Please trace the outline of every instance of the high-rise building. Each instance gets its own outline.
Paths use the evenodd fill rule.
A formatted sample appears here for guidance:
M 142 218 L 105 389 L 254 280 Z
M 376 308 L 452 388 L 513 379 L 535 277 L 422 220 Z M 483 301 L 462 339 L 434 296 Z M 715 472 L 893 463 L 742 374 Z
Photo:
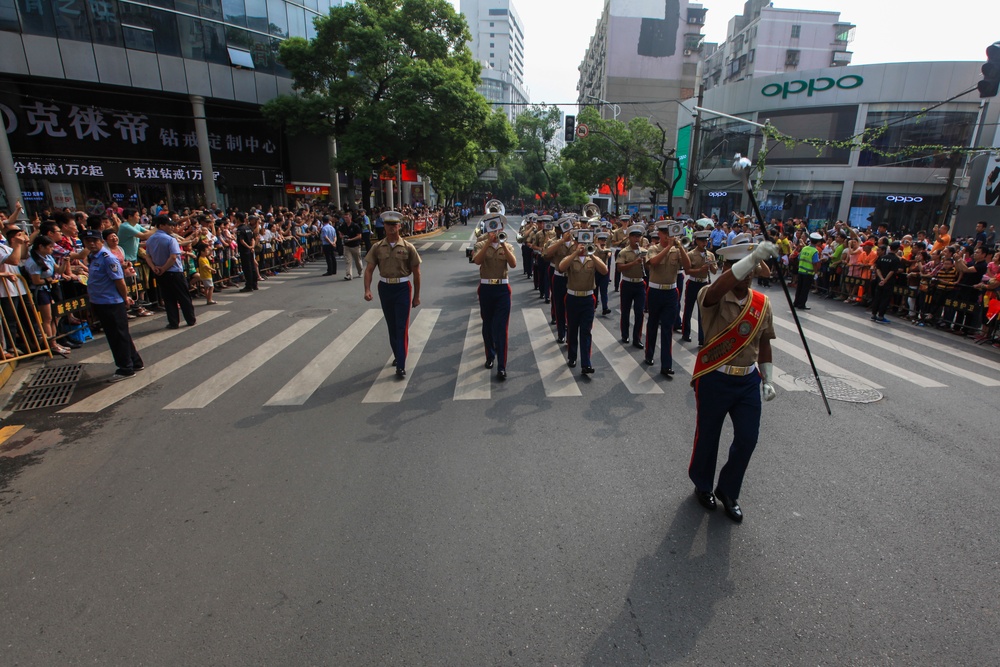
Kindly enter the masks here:
M 530 100 L 524 84 L 524 38 L 523 24 L 511 0 L 461 0 L 460 8 L 466 19 L 472 35 L 471 49 L 473 56 L 482 64 L 481 83 L 479 90 L 490 103 L 506 110 L 511 121 Z
M 855 25 L 840 20 L 840 13 L 835 11 L 815 11 L 775 8 L 769 0 L 746 0 L 743 13 L 729 20 L 726 40 L 722 43 L 706 45 L 702 78 L 705 90 L 726 83 L 759 76 L 850 65 L 853 53 L 847 50 L 854 37 Z
M 162 200 L 172 208 L 231 203 L 240 205 L 281 203 L 290 181 L 308 181 L 307 193 L 315 194 L 330 181 L 328 154 L 311 146 L 296 150 L 297 141 L 263 120 L 259 106 L 278 95 L 292 92 L 292 79 L 277 57 L 280 42 L 289 37 L 315 37 L 313 20 L 343 0 L 12 0 L 0 4 L 0 108 L 26 207 L 87 207 L 114 200 L 124 205 L 150 206 Z M 207 144 L 209 160 L 198 151 Z M 203 173 L 209 161 L 214 174 Z M 213 176 L 217 190 L 206 182 Z

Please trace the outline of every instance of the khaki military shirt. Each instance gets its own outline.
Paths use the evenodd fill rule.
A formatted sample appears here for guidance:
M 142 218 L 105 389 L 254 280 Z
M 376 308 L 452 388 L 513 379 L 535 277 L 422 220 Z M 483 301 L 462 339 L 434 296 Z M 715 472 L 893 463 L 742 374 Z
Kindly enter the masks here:
M 613 230 L 610 239 L 610 244 L 617 248 L 623 248 L 627 243 L 627 233 L 625 229 L 621 227 Z
M 368 265 L 377 265 L 380 277 L 389 279 L 407 277 L 421 263 L 421 259 L 414 245 L 403 239 L 392 245 L 384 239 L 374 244 L 367 254 L 365 260 Z
M 513 246 L 506 243 L 494 246 L 491 243 L 486 249 L 480 269 L 480 275 L 481 279 L 495 280 L 508 278 L 508 263 L 505 254 L 504 247 L 513 254 Z M 485 243 L 478 243 L 475 248 L 474 254 L 478 254 Z
M 546 246 L 546 250 L 554 246 L 555 248 L 554 252 L 548 257 L 548 261 L 556 268 L 558 272 L 558 267 L 563 258 L 570 254 L 573 246 L 572 241 L 568 245 L 561 237 L 550 242 L 550 245 Z
M 678 274 L 682 266 L 680 255 L 683 251 L 675 246 L 670 249 L 665 259 L 658 265 L 653 265 L 649 262 L 650 258 L 656 256 L 662 249 L 658 243 L 649 247 L 645 262 L 650 276 L 650 282 L 663 285 L 676 283 Z
M 607 265 L 608 264 L 613 251 L 609 248 L 604 248 L 596 247 L 594 255 Z
M 584 256 L 582 262 L 580 258 L 574 258 L 567 270 L 567 289 L 571 291 L 583 291 L 594 290 L 596 286 L 596 264 L 592 258 Z
M 716 256 L 711 252 L 706 250 L 704 255 L 696 249 L 689 251 L 688 254 L 692 270 L 701 268 L 707 264 L 711 266 L 716 264 Z M 690 280 L 698 282 L 707 282 L 710 280 L 711 270 L 708 275 L 701 277 L 691 277 L 690 271 L 687 271 Z
M 629 263 L 640 257 L 640 254 L 632 250 L 629 246 L 619 252 L 617 260 L 618 265 Z M 625 276 L 631 279 L 640 279 L 644 277 L 643 270 L 643 262 L 639 263 L 627 269 L 620 270 L 621 275 Z
M 706 341 L 710 341 L 720 333 L 728 328 L 739 316 L 745 303 L 741 304 L 734 293 L 730 291 L 725 294 L 718 304 L 708 307 L 703 304 L 708 291 L 704 289 L 699 292 L 697 299 L 700 309 L 700 322 Z M 730 361 L 728 365 L 741 366 L 749 366 L 757 362 L 759 347 L 761 339 L 770 340 L 776 338 L 769 299 L 765 306 L 761 326 L 756 337 Z M 749 293 L 746 298 L 750 298 Z

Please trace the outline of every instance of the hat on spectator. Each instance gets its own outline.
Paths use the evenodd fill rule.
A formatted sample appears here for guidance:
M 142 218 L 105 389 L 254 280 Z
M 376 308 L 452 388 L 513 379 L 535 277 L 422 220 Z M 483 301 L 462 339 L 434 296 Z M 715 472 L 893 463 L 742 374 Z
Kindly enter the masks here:
M 873 247 L 875 244 L 873 240 L 870 239 L 865 241 L 862 245 L 864 247 Z
M 400 224 L 403 218 L 402 213 L 395 211 L 384 211 L 381 216 L 384 224 Z
M 92 229 L 84 230 L 80 237 L 83 241 L 90 240 L 97 240 L 99 241 L 103 239 L 102 234 L 100 230 Z

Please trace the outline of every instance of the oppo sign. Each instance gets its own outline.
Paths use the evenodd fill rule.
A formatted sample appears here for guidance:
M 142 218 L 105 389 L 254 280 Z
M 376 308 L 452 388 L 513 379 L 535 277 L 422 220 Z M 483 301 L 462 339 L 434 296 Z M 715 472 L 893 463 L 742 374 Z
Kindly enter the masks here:
M 886 201 L 896 203 L 918 203 L 923 201 L 923 197 L 917 196 L 890 195 L 885 197 Z
M 864 81 L 862 77 L 857 75 L 847 75 L 835 80 L 829 77 L 822 77 L 806 81 L 802 80 L 787 81 L 782 84 L 776 83 L 769 84 L 761 89 L 761 93 L 766 97 L 774 97 L 780 95 L 783 99 L 787 99 L 789 95 L 794 95 L 805 93 L 810 97 L 815 93 L 828 91 L 837 88 L 844 90 L 854 89 L 862 85 Z

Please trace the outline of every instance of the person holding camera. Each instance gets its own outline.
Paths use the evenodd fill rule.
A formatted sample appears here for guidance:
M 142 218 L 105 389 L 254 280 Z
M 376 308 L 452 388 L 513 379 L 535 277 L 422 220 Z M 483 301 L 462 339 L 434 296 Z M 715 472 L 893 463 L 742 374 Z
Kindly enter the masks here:
M 647 291 L 648 316 L 644 364 L 653 365 L 653 357 L 656 346 L 658 331 L 662 329 L 663 336 L 660 358 L 660 374 L 669 377 L 675 375 L 672 366 L 672 330 L 677 311 L 678 303 L 677 277 L 682 268 L 685 272 L 691 270 L 691 262 L 687 252 L 683 250 L 680 238 L 671 235 L 671 226 L 675 223 L 669 219 L 657 223 L 658 243 L 649 247 L 646 257 L 646 263 L 649 273 L 649 281 Z
M 508 333 L 511 305 L 511 290 L 508 278 L 508 268 L 516 268 L 517 262 L 511 245 L 498 239 L 498 234 L 505 230 L 507 219 L 501 214 L 487 214 L 483 222 L 487 237 L 476 245 L 473 261 L 480 269 L 480 284 L 477 291 L 482 321 L 482 332 L 486 357 L 485 368 L 490 369 L 497 364 L 497 380 L 504 381 L 507 376 L 506 370 Z
M 568 364 L 570 368 L 575 368 L 579 352 L 582 373 L 586 375 L 595 373 L 591 357 L 593 323 L 595 315 L 597 299 L 595 292 L 596 286 L 596 274 L 608 275 L 608 266 L 593 253 L 588 251 L 587 246 L 593 243 L 595 233 L 588 231 L 578 231 L 576 237 L 576 242 L 567 255 L 561 259 L 557 270 L 566 276 L 566 286 L 565 309 L 567 320 L 567 348 Z

